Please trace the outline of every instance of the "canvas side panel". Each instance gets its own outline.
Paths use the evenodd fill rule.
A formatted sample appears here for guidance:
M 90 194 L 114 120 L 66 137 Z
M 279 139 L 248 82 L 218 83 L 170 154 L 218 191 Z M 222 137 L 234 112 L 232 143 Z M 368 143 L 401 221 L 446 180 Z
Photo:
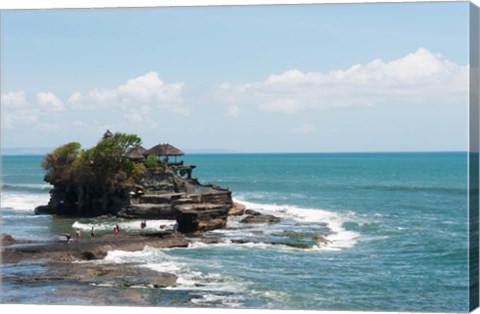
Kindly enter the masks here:
M 470 310 L 472 311 L 479 306 L 479 137 L 479 116 L 479 107 L 480 103 L 479 92 L 479 79 L 480 73 L 479 68 L 480 60 L 479 38 L 480 32 L 479 15 L 480 9 L 472 3 L 470 5 L 470 21 L 469 40 L 470 44 L 469 55 L 470 72 L 469 119 L 469 181 L 469 252 L 469 294 Z

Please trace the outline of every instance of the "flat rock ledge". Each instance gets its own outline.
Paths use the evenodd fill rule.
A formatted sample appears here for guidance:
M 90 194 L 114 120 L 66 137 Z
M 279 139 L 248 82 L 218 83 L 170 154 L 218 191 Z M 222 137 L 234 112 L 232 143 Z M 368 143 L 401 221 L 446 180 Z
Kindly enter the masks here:
M 91 264 L 81 263 L 53 262 L 49 262 L 44 265 L 49 267 L 52 271 L 28 274 L 24 273 L 18 274 L 6 274 L 2 277 L 2 281 L 8 281 L 20 283 L 35 283 L 57 281 L 55 282 L 66 281 L 75 281 L 90 284 L 96 286 L 107 286 L 129 288 L 129 287 L 146 288 L 163 288 L 175 286 L 178 278 L 173 274 L 158 272 L 133 264 L 96 264 L 93 268 Z
M 26 260 L 30 261 L 42 259 L 53 262 L 58 261 L 80 261 L 102 259 L 106 256 L 109 251 L 117 250 L 130 251 L 137 251 L 142 250 L 147 246 L 159 248 L 184 247 L 188 246 L 189 242 L 182 234 L 167 231 L 166 232 L 148 233 L 144 236 L 136 234 L 121 233 L 116 237 L 110 234 L 92 239 L 81 239 L 80 241 L 72 240 L 69 244 L 65 241 L 59 241 L 44 243 L 38 243 L 13 247 L 7 247 L 12 240 L 6 242 L 2 241 L 0 251 L 2 258 L 2 263 L 15 263 Z

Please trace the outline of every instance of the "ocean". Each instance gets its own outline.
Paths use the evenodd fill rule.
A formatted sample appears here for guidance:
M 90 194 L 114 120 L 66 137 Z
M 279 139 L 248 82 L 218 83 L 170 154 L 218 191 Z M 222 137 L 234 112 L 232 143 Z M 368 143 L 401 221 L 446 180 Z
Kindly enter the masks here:
M 157 249 L 147 247 L 141 252 L 111 251 L 104 260 L 90 263 L 140 263 L 140 267 L 176 274 L 179 278 L 175 287 L 148 291 L 152 304 L 160 306 L 283 309 L 381 311 L 419 311 L 468 312 L 468 264 L 467 153 L 352 153 L 298 154 L 201 154 L 184 156 L 185 163 L 197 165 L 193 173 L 200 181 L 231 188 L 235 200 L 254 210 L 281 218 L 280 223 L 268 225 L 239 223 L 242 217 L 230 218 L 227 228 L 206 233 L 203 237 L 227 239 L 222 243 L 195 242 L 187 248 Z M 92 225 L 99 232 L 111 232 L 111 226 L 117 222 L 124 231 L 140 230 L 140 220 L 117 219 L 113 217 L 83 218 L 65 218 L 33 214 L 34 207 L 48 202 L 50 186 L 43 181 L 44 172 L 39 165 L 43 156 L 4 156 L 2 162 L 1 231 L 18 239 L 48 241 L 62 238 L 64 231 L 79 228 L 87 234 Z M 55 282 L 32 285 L 8 283 L 3 286 L 2 303 L 91 304 L 90 299 L 73 296 L 67 300 L 56 297 L 52 291 L 59 288 Z M 42 271 L 37 265 L 1 265 L 5 273 Z M 173 221 L 147 221 L 147 228 L 156 229 L 162 224 L 173 225 Z M 291 241 L 309 244 L 311 248 L 298 248 L 282 244 Z M 324 241 L 315 241 L 315 235 L 322 235 Z

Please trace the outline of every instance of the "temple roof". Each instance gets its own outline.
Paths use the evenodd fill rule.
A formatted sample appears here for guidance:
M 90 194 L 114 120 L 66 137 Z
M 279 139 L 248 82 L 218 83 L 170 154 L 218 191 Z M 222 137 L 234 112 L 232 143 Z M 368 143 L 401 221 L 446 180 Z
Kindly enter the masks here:
M 159 144 L 142 153 L 144 154 L 142 155 L 148 155 L 167 156 L 179 156 L 184 155 L 184 152 L 177 148 L 167 143 L 168 144 Z

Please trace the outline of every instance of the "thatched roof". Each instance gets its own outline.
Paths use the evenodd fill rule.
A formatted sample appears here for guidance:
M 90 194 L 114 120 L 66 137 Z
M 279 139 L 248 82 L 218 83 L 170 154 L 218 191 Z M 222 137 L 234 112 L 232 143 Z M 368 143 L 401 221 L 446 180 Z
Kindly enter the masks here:
M 140 145 L 140 147 L 139 145 L 136 149 L 137 152 L 143 155 L 145 151 L 147 151 L 145 147 L 144 149 L 144 147 Z
M 107 128 L 107 130 L 104 134 L 102 139 L 104 140 L 111 139 L 113 137 L 113 133 L 109 130 Z
M 143 151 L 143 155 L 148 155 L 167 156 L 179 156 L 184 155 L 183 151 L 182 151 L 175 147 L 167 143 L 168 144 L 159 144 L 155 146 L 144 152 Z
M 147 150 L 141 146 L 138 147 L 133 149 L 126 153 L 128 154 L 124 155 L 131 160 L 142 160 L 145 158 L 143 154 L 141 154 Z

